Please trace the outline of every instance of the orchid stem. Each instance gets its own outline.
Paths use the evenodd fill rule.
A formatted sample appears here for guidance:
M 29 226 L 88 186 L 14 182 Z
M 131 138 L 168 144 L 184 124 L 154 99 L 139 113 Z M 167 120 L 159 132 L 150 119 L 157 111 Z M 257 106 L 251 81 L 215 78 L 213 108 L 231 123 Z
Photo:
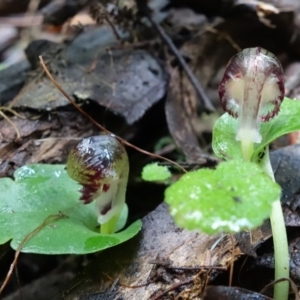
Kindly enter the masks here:
M 274 251 L 275 265 L 275 281 L 282 278 L 289 278 L 289 253 L 287 237 L 285 224 L 280 198 L 273 202 L 270 217 L 271 224 L 273 236 Z M 287 300 L 289 292 L 289 281 L 284 281 L 276 284 L 274 288 L 274 300 Z M 275 182 L 273 170 L 270 161 L 269 153 L 269 149 L 267 146 L 263 160 L 259 163 L 267 175 Z M 243 159 L 246 161 L 250 161 L 254 150 L 253 144 L 254 143 L 246 139 L 247 140 L 241 140 L 241 144 Z
M 250 162 L 254 149 L 253 145 L 253 141 L 252 141 L 248 139 L 242 139 L 241 142 L 241 148 L 244 161 Z
M 281 278 L 289 278 L 289 254 L 288 243 L 285 224 L 281 203 L 279 198 L 272 204 L 272 208 L 270 218 L 273 236 L 274 251 L 275 265 L 275 281 Z M 274 290 L 274 300 L 287 300 L 289 292 L 289 282 L 287 281 L 276 283 Z M 266 174 L 268 174 L 273 181 L 275 180 L 272 168 L 270 163 L 269 152 L 268 146 L 265 155 L 261 163 L 260 164 L 264 170 Z
M 120 216 L 120 213 L 111 218 L 110 220 L 105 223 L 101 224 L 100 231 L 101 234 L 113 234 L 115 232 L 117 223 Z

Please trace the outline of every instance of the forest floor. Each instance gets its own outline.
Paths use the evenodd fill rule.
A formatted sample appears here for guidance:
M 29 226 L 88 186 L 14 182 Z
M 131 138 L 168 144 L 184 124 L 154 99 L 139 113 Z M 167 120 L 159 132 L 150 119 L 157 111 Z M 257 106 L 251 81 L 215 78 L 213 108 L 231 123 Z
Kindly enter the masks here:
M 33 164 L 65 164 L 70 150 L 83 138 L 101 134 L 101 126 L 135 146 L 126 146 L 130 163 L 130 173 L 126 200 L 129 210 L 127 226 L 140 218 L 143 225 L 141 231 L 131 239 L 121 244 L 98 253 L 53 255 L 20 252 L 11 277 L 7 275 L 16 254 L 9 241 L 0 245 L 0 283 L 4 289 L 0 297 L 4 300 L 44 300 L 49 299 L 88 300 L 138 299 L 142 300 L 173 299 L 272 299 L 272 286 L 260 295 L 260 291 L 274 279 L 274 259 L 271 228 L 268 221 L 252 233 L 246 232 L 235 235 L 208 235 L 179 228 L 170 216 L 167 205 L 163 202 L 166 185 L 142 181 L 141 174 L 143 167 L 149 163 L 158 161 L 173 171 L 172 181 L 176 181 L 182 174 L 181 169 L 157 157 L 163 156 L 191 170 L 202 168 L 215 168 L 220 161 L 214 154 L 212 148 L 212 133 L 215 122 L 223 113 L 218 94 L 218 87 L 230 58 L 244 48 L 262 47 L 275 54 L 283 66 L 285 77 L 285 96 L 300 100 L 300 4 L 298 0 L 271 1 L 209 0 L 204 1 L 190 0 L 147 0 L 94 1 L 84 0 L 22 0 L 0 1 L 0 178 L 14 178 L 14 172 L 21 167 Z M 300 161 L 299 148 L 300 136 L 297 132 L 273 141 L 271 159 L 276 179 L 282 189 L 282 202 L 289 242 L 291 279 L 296 285 L 300 283 L 299 184 Z M 40 55 L 55 80 L 72 100 L 72 104 L 51 81 L 40 63 Z M 0 223 L 6 212 L 0 208 Z M 290 299 L 297 299 L 291 290 Z M 154 154 L 145 154 L 140 149 Z

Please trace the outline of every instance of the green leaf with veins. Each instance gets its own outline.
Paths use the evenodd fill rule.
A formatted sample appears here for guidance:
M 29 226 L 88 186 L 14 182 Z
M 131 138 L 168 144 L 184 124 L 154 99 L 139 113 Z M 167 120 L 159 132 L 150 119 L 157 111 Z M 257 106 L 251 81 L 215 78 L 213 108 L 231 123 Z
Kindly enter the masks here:
M 156 163 L 152 163 L 145 166 L 144 167 L 142 173 L 142 179 L 146 181 L 164 181 L 170 178 L 171 177 L 171 173 L 167 167 L 165 166 L 160 166 Z
M 170 206 L 170 212 L 179 226 L 192 230 L 198 230 L 209 234 L 213 234 L 221 232 L 230 232 L 235 233 L 245 229 L 252 229 L 262 224 L 264 220 L 268 218 L 270 214 L 272 202 L 278 199 L 280 195 L 280 187 L 265 174 L 261 167 L 253 163 L 236 160 L 221 163 L 216 170 L 204 169 L 190 172 L 185 174 L 175 183 L 166 190 L 165 195 L 165 200 Z
M 11 245 L 15 250 L 27 235 L 41 225 L 47 217 L 63 215 L 63 217 L 49 224 L 28 241 L 22 249 L 22 252 L 26 252 L 44 254 L 83 254 L 95 252 L 117 245 L 131 238 L 138 233 L 141 228 L 141 222 L 137 221 L 124 230 L 115 234 L 103 235 L 99 234 L 99 226 L 95 212 L 94 203 L 85 205 L 79 200 L 80 194 L 78 191 L 81 187 L 67 175 L 64 165 L 51 165 L 37 164 L 22 167 L 15 172 L 14 176 L 15 180 L 8 178 L 0 179 L 0 188 L 1 192 L 0 199 L 0 245 L 12 239 Z M 124 223 L 127 212 L 125 207 L 124 213 L 120 218 L 120 223 Z
M 261 123 L 260 132 L 263 142 L 254 144 L 254 152 L 252 157 L 252 161 L 256 161 L 261 153 L 264 151 L 264 148 L 277 138 L 285 134 L 299 130 L 300 130 L 300 101 L 285 98 L 281 105 L 280 110 L 278 115 L 269 121 Z M 237 119 L 233 118 L 227 113 L 223 114 L 215 124 L 213 132 L 213 140 L 212 145 L 214 152 L 217 156 L 226 160 L 231 159 L 242 159 L 241 145 L 239 141 L 236 140 L 237 123 Z

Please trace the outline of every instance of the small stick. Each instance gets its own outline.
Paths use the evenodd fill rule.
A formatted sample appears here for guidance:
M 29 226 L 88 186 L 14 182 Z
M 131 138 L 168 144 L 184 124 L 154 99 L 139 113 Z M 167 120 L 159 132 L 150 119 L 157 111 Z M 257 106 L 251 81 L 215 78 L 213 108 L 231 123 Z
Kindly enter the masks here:
M 66 98 L 76 109 L 86 117 L 101 130 L 107 134 L 110 134 L 116 137 L 119 141 L 125 145 L 130 147 L 146 155 L 159 159 L 165 160 L 181 169 L 185 174 L 187 172 L 182 166 L 175 162 L 167 158 L 155 154 L 142 149 L 128 142 L 120 137 L 115 135 L 104 127 L 98 123 L 89 115 L 78 105 L 75 102 L 63 89 L 52 76 L 44 62 L 42 56 L 39 56 L 40 62 L 42 66 L 42 67 L 50 80 L 54 85 Z
M 193 282 L 194 280 L 194 278 L 192 278 L 187 280 L 186 280 L 178 283 L 174 285 L 167 289 L 163 292 L 154 298 L 153 299 L 153 300 L 157 300 L 161 299 L 171 291 L 175 290 L 181 287 L 182 286 L 187 285 Z
M 192 267 L 187 267 L 181 266 L 183 267 L 177 266 L 172 266 L 165 264 L 162 262 L 153 260 L 148 262 L 149 264 L 153 264 L 158 266 L 162 266 L 164 269 L 177 270 L 197 271 L 198 271 L 202 269 L 209 269 L 224 270 L 224 271 L 228 269 L 224 266 L 218 266 L 204 265 Z
M 40 232 L 43 228 L 52 223 L 66 216 L 60 213 L 56 215 L 51 215 L 45 219 L 43 223 L 28 234 L 22 241 L 18 247 L 15 254 L 14 259 L 5 278 L 5 279 L 0 288 L 0 296 L 3 291 L 11 277 L 14 269 L 15 269 L 18 258 L 22 249 L 26 243 Z
M 129 288 L 134 289 L 144 287 L 148 285 L 153 282 L 153 281 L 151 282 L 147 282 L 143 284 L 137 285 L 128 285 L 118 282 L 119 285 L 125 288 Z M 102 274 L 105 275 L 108 279 L 114 283 L 117 279 L 118 281 L 118 278 L 115 280 L 111 277 L 105 273 Z
M 225 33 L 220 33 L 218 30 L 211 26 L 206 26 L 206 31 L 216 34 L 218 34 L 222 37 L 226 39 L 237 52 L 243 51 L 242 50 L 242 48 L 236 43 L 235 42 L 231 37 L 231 36 Z
M 214 106 L 213 105 L 210 100 L 205 93 L 201 85 L 190 68 L 189 66 L 184 59 L 182 55 L 175 45 L 172 40 L 166 33 L 162 27 L 157 23 L 148 15 L 147 16 L 153 27 L 157 30 L 163 41 L 165 42 L 176 57 L 184 70 L 186 73 L 188 78 L 195 89 L 198 96 L 198 98 L 202 99 L 202 101 L 204 105 L 204 109 L 208 112 L 214 112 L 215 110 Z
M 232 261 L 230 265 L 229 283 L 229 287 L 233 286 L 232 285 L 233 276 L 234 266 L 235 249 L 235 245 L 233 235 L 231 234 L 229 234 L 231 240 L 232 246 Z
M 295 300 L 300 300 L 300 298 L 298 292 L 298 288 L 296 284 L 289 278 L 287 278 L 283 277 L 283 278 L 278 279 L 272 282 L 267 285 L 258 293 L 263 294 L 270 288 L 270 287 L 278 283 L 285 281 L 289 281 L 290 284 L 293 292 L 295 296 Z
M 17 139 L 20 139 L 21 137 L 20 132 L 18 128 L 14 122 L 10 120 L 10 118 L 5 115 L 1 110 L 0 108 L 0 114 L 14 129 L 16 133 L 17 137 Z
M 121 41 L 121 38 L 115 26 L 106 13 L 104 16 L 104 18 L 111 28 L 115 36 L 118 41 Z
M 16 111 L 9 107 L 2 106 L 1 105 L 0 110 L 8 111 L 13 114 L 19 118 L 23 119 L 27 119 L 25 117 L 18 113 Z
M 33 16 L 31 15 L 22 15 L 6 17 L 0 17 L 0 25 L 5 26 L 9 25 L 17 27 L 23 27 L 40 26 L 42 25 L 44 17 L 40 14 L 37 14 Z
M 33 21 L 34 22 L 36 18 L 35 19 L 34 15 L 37 11 L 40 4 L 41 0 L 30 0 L 28 4 L 27 11 L 25 15 L 26 16 L 30 18 L 30 17 L 32 18 L 30 22 L 32 25 L 29 25 L 28 29 L 22 31 L 21 34 L 21 40 L 24 42 L 30 41 L 32 38 L 34 32 L 39 32 L 38 25 L 33 25 Z M 41 25 L 40 23 L 39 27 Z

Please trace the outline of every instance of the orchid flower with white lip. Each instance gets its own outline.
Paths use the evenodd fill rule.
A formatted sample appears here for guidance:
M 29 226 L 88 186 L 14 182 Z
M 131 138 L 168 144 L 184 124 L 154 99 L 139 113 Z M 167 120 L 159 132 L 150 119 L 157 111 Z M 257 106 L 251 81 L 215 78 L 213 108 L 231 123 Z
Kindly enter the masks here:
M 233 57 L 229 62 L 227 66 L 222 80 L 219 86 L 219 94 L 223 109 L 238 120 L 238 126 L 236 140 L 241 141 L 243 155 L 245 160 L 251 160 L 251 156 L 253 151 L 253 143 L 260 143 L 262 139 L 259 131 L 261 122 L 267 121 L 274 117 L 279 111 L 280 106 L 284 96 L 284 76 L 282 67 L 278 59 L 271 53 L 264 49 L 259 47 L 255 48 L 249 48 L 245 49 Z
M 87 204 L 95 200 L 95 206 L 98 222 L 101 226 L 101 233 L 114 233 L 116 223 L 125 203 L 125 197 L 128 178 L 129 168 L 128 156 L 124 147 L 113 135 L 108 135 L 104 134 L 102 135 L 85 138 L 79 142 L 79 144 L 70 151 L 67 162 L 67 171 L 70 177 L 82 185 L 80 200 Z M 109 224 L 108 229 L 104 224 Z

